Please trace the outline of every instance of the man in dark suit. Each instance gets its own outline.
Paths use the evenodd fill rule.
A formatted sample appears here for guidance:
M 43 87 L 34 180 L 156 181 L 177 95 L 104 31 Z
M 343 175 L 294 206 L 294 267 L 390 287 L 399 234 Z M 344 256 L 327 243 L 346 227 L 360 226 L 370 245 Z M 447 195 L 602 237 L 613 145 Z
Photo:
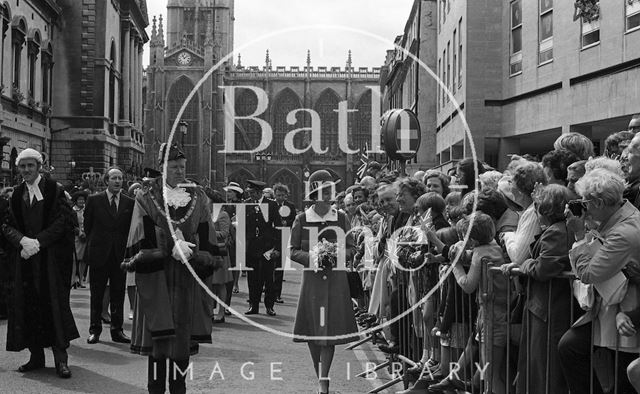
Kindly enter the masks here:
M 276 242 L 275 244 L 281 247 L 277 250 L 281 250 L 282 242 L 282 230 L 278 229 L 286 227 L 291 228 L 296 216 L 296 209 L 293 203 L 287 200 L 289 193 L 289 188 L 285 185 L 281 183 L 277 183 L 273 187 L 275 195 L 275 199 L 278 209 L 278 213 L 274 219 L 276 230 Z M 274 275 L 274 290 L 276 298 L 275 303 L 283 303 L 281 297 L 284 272 L 282 268 L 282 261 L 280 252 L 274 252 L 274 258 L 276 258 L 276 267 Z
M 246 235 L 245 233 L 247 267 L 251 268 L 248 273 L 249 296 L 250 308 L 245 314 L 258 314 L 261 295 L 263 288 L 265 289 L 264 302 L 268 316 L 275 316 L 274 305 L 276 297 L 273 284 L 275 266 L 277 259 L 273 252 L 280 249 L 280 245 L 276 245 L 276 231 L 274 221 L 277 215 L 277 206 L 275 201 L 268 199 L 261 194 L 265 186 L 264 182 L 249 180 L 245 189 L 249 195 L 249 199 L 245 200 L 246 206 Z M 266 221 L 260 206 L 266 204 L 268 208 L 268 217 Z
M 120 269 L 120 264 L 123 260 L 134 206 L 134 200 L 122 193 L 123 175 L 122 171 L 116 167 L 111 167 L 105 174 L 106 191 L 90 196 L 87 202 L 84 214 L 84 226 L 88 241 L 87 248 L 88 261 L 90 269 L 90 284 L 91 304 L 89 336 L 87 342 L 92 345 L 98 342 L 102 329 L 101 318 L 103 306 L 102 302 L 107 281 L 110 283 L 111 335 L 113 342 L 130 343 L 130 339 L 123 333 L 123 315 L 126 278 L 126 273 Z
M 72 212 L 63 190 L 55 181 L 47 179 L 40 174 L 43 162 L 42 155 L 34 149 L 26 149 L 17 156 L 16 164 L 24 181 L 15 191 L 11 197 L 8 223 L 2 225 L 2 231 L 8 242 L 14 247 L 10 267 L 13 284 L 8 313 L 7 341 L 6 347 L 8 351 L 20 351 L 28 347 L 31 354 L 29 361 L 18 368 L 19 372 L 28 372 L 45 367 L 44 347 L 52 347 L 57 375 L 63 378 L 71 378 L 71 372 L 67 364 L 68 360 L 67 350 L 71 340 L 79 337 L 69 303 L 70 284 L 73 256 L 73 237 Z

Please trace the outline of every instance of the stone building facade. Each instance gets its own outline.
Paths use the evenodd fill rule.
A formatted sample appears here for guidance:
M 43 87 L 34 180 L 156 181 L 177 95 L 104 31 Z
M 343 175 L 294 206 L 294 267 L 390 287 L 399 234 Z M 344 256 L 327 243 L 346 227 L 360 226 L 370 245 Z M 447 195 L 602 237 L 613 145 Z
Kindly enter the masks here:
M 262 179 L 268 183 L 283 182 L 292 189 L 292 199 L 300 203 L 304 176 L 319 168 L 327 168 L 342 179 L 351 181 L 357 168 L 361 165 L 359 149 L 371 144 L 372 112 L 377 123 L 380 109 L 379 69 L 353 68 L 350 53 L 345 67 L 313 67 L 308 53 L 306 67 L 273 67 L 268 51 L 264 67 L 243 67 L 239 56 L 238 63 L 234 65 L 233 50 L 234 0 L 168 0 L 166 26 L 162 19 L 153 21 L 150 42 L 150 62 L 146 71 L 147 85 L 145 116 L 145 167 L 156 167 L 159 145 L 170 140 L 183 147 L 188 157 L 187 176 L 194 181 L 220 189 L 229 181 L 244 183 L 247 179 Z M 225 154 L 225 122 L 228 118 L 225 107 L 225 89 L 233 89 L 234 110 L 238 117 L 256 112 L 257 99 L 255 88 L 265 92 L 268 103 L 264 112 L 258 115 L 273 128 L 273 139 L 266 148 L 252 154 Z M 311 118 L 299 112 L 296 119 L 300 121 L 292 125 L 287 122 L 287 116 L 291 111 L 304 108 L 316 110 L 319 115 L 323 146 L 330 148 L 326 154 L 291 154 L 284 149 L 285 135 L 294 129 L 310 126 Z M 260 128 L 254 120 L 237 120 L 233 127 L 234 141 L 238 150 L 249 150 L 259 146 L 261 139 Z M 338 110 L 340 102 L 345 102 L 349 110 L 359 109 L 357 113 L 349 113 L 345 129 L 350 139 L 350 147 L 359 152 L 350 156 L 338 150 Z M 304 137 L 301 132 L 295 143 L 302 147 Z M 372 98 L 376 100 L 372 110 Z M 193 92 L 192 99 L 185 101 Z M 178 116 L 183 106 L 182 116 Z
M 57 0 L 61 10 L 61 18 L 57 25 L 56 38 L 63 44 L 54 47 L 54 55 L 57 60 L 53 82 L 51 117 L 51 162 L 55 168 L 55 179 L 69 183 L 80 183 L 90 173 L 103 173 L 110 165 L 120 165 L 129 181 L 142 174 L 144 149 L 143 140 L 143 109 L 142 90 L 143 72 L 142 61 L 143 47 L 149 39 L 145 31 L 148 21 L 146 0 Z
M 16 0 L 0 1 L 2 40 L 0 50 L 0 97 L 1 101 L 0 118 L 0 149 L 2 153 L 0 181 L 3 186 L 15 184 L 18 180 L 15 159 L 20 151 L 31 147 L 43 152 L 49 152 L 51 138 L 50 125 L 48 116 L 53 101 L 52 92 L 52 82 L 54 70 L 54 63 L 63 59 L 57 59 L 55 51 L 64 44 L 54 32 L 61 17 L 61 8 L 52 0 L 21 1 Z
M 381 72 L 381 86 L 383 95 L 382 112 L 394 109 L 409 109 L 415 113 L 421 126 L 421 145 L 415 157 L 407 166 L 406 173 L 412 173 L 420 169 L 424 170 L 436 166 L 436 98 L 433 92 L 437 90 L 437 81 L 425 68 L 436 70 L 437 48 L 437 0 L 415 0 L 405 26 L 404 33 L 395 40 L 396 48 L 388 51 L 384 66 Z
M 354 182 L 357 170 L 361 165 L 361 152 L 372 147 L 373 122 L 379 124 L 380 110 L 379 68 L 353 68 L 350 52 L 345 67 L 312 67 L 310 52 L 305 67 L 273 67 L 268 51 L 264 67 L 243 67 L 240 63 L 228 74 L 227 84 L 235 87 L 235 111 L 238 116 L 246 116 L 254 113 L 259 102 L 255 92 L 246 87 L 259 88 L 268 97 L 268 106 L 258 117 L 267 122 L 273 130 L 273 137 L 268 147 L 256 153 L 230 154 L 225 155 L 228 180 L 244 184 L 247 179 L 260 179 L 270 185 L 280 182 L 290 186 L 292 200 L 301 207 L 304 190 L 304 181 L 316 170 L 325 168 L 348 185 Z M 315 124 L 320 130 L 321 149 L 327 149 L 327 153 L 316 153 L 309 151 L 303 154 L 293 154 L 285 148 L 285 136 L 298 128 L 310 128 Z M 235 150 L 248 150 L 259 146 L 263 133 L 258 123 L 252 120 L 238 120 L 235 125 Z M 293 147 L 304 148 L 311 142 L 309 133 L 299 133 L 293 140 Z M 349 149 L 356 153 L 348 154 L 339 148 L 339 130 L 345 128 Z M 319 115 L 314 121 L 306 112 L 296 112 L 293 125 L 287 118 L 291 112 L 300 109 L 310 109 Z M 338 111 L 341 102 L 345 103 L 349 112 L 346 119 L 340 119 Z
M 223 85 L 223 78 L 232 66 L 233 60 L 230 54 L 233 49 L 234 0 L 169 0 L 167 7 L 166 40 L 163 19 L 153 22 L 150 44 L 150 59 L 146 74 L 147 82 L 145 114 L 145 148 L 147 153 L 144 160 L 145 167 L 156 168 L 158 151 L 161 144 L 170 140 L 182 146 L 188 156 L 187 174 L 189 178 L 202 184 L 217 184 L 221 187 L 224 182 L 224 158 L 214 153 L 222 149 L 222 135 L 219 131 L 223 120 L 222 100 L 224 95 L 217 87 Z M 181 107 L 200 81 L 200 86 L 186 105 L 182 116 L 178 117 Z M 225 60 L 217 69 L 212 69 L 220 60 Z M 179 122 L 185 122 L 182 128 L 174 127 Z M 213 71 L 208 78 L 202 79 L 209 70 Z M 171 129 L 175 129 L 172 137 Z

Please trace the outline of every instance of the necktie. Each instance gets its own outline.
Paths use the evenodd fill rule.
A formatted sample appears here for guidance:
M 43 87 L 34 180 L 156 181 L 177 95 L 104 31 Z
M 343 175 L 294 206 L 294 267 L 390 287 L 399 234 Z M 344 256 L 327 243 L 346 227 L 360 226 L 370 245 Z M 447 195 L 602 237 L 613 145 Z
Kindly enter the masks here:
M 117 209 L 116 200 L 116 196 L 114 195 L 112 195 L 111 200 L 111 209 L 114 215 L 117 215 Z

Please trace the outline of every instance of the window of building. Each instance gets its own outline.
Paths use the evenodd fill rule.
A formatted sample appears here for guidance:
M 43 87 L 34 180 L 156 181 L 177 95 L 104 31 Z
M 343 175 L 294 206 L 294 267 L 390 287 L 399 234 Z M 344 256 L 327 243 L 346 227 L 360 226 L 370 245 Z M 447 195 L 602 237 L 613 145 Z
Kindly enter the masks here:
M 13 69 L 12 82 L 14 87 L 19 90 L 20 88 L 20 77 L 21 65 L 22 49 L 25 41 L 26 31 L 26 26 L 23 20 L 20 20 L 18 24 L 12 28 L 12 45 Z
M 581 21 L 582 41 L 582 48 L 587 48 L 599 44 L 600 40 L 600 20 L 596 20 L 589 22 Z
M 452 61 L 453 65 L 452 82 L 452 91 L 454 95 L 456 93 L 457 85 L 457 77 L 458 73 L 457 68 L 458 65 L 457 60 L 457 47 L 456 43 L 457 35 L 457 30 L 454 30 L 453 35 L 453 54 Z
M 442 89 L 439 84 L 437 90 L 438 94 L 437 101 L 437 109 L 439 112 L 441 105 Z M 439 79 L 442 80 L 442 60 L 440 57 L 438 60 L 438 67 L 437 74 Z
M 446 93 L 447 81 L 446 83 L 447 77 L 447 73 L 446 69 L 447 67 L 446 62 L 446 58 L 447 54 L 446 49 L 443 51 L 442 60 L 443 64 L 442 75 L 442 82 L 443 86 L 442 91 L 442 107 L 444 108 L 445 103 L 446 99 Z
M 510 75 L 514 75 L 520 73 L 522 70 L 522 23 L 521 0 L 516 0 L 511 2 L 511 35 L 510 68 Z
M 447 71 L 446 86 L 449 91 L 451 88 L 451 83 L 450 85 L 451 77 L 451 67 L 450 58 L 451 46 L 449 41 L 447 44 L 446 58 L 447 64 Z M 446 97 L 447 103 L 449 100 L 449 96 L 447 91 Z
M 458 88 L 461 88 L 462 84 L 463 63 L 462 58 L 463 60 L 463 52 L 462 29 L 462 17 L 459 21 L 458 26 Z
M 4 55 L 6 44 L 5 45 L 6 33 L 8 30 L 10 22 L 10 13 L 7 5 L 3 4 L 4 5 L 0 5 L 0 9 L 1 15 L 0 14 L 1 32 L 2 38 L 0 50 L 0 84 L 4 84 L 4 63 L 5 55 Z
M 37 61 L 38 55 L 40 51 L 40 43 L 41 45 L 40 35 L 36 32 L 33 37 L 28 39 L 28 98 L 35 100 L 36 74 Z
M 640 0 L 635 0 L 630 3 L 627 1 L 625 1 L 626 7 L 626 30 L 629 31 L 634 30 L 640 27 Z
M 441 0 L 440 5 L 441 3 L 441 10 L 442 20 L 441 18 L 443 25 L 446 21 L 446 0 Z
M 541 64 L 549 62 L 553 59 L 553 0 L 540 0 L 539 36 L 539 63 Z

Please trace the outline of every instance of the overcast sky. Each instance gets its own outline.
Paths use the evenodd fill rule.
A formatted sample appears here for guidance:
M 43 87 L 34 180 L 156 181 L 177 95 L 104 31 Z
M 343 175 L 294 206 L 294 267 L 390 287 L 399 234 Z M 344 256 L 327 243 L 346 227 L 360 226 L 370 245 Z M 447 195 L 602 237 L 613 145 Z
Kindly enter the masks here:
M 352 31 L 332 29 L 309 29 L 277 35 L 254 44 L 240 51 L 243 66 L 263 66 L 265 62 L 265 51 L 269 48 L 273 66 L 303 66 L 306 62 L 307 49 L 311 50 L 312 66 L 345 66 L 349 49 L 352 49 L 353 67 L 377 67 L 383 64 L 387 49 L 393 48 L 393 38 L 402 34 L 414 0 L 235 0 L 235 47 L 237 48 L 267 34 L 288 28 L 321 25 L 341 26 L 382 37 L 385 41 Z M 149 20 L 163 13 L 166 22 L 166 0 L 147 0 Z M 145 51 L 144 64 L 148 65 L 148 55 Z M 151 25 L 147 32 L 151 35 Z

